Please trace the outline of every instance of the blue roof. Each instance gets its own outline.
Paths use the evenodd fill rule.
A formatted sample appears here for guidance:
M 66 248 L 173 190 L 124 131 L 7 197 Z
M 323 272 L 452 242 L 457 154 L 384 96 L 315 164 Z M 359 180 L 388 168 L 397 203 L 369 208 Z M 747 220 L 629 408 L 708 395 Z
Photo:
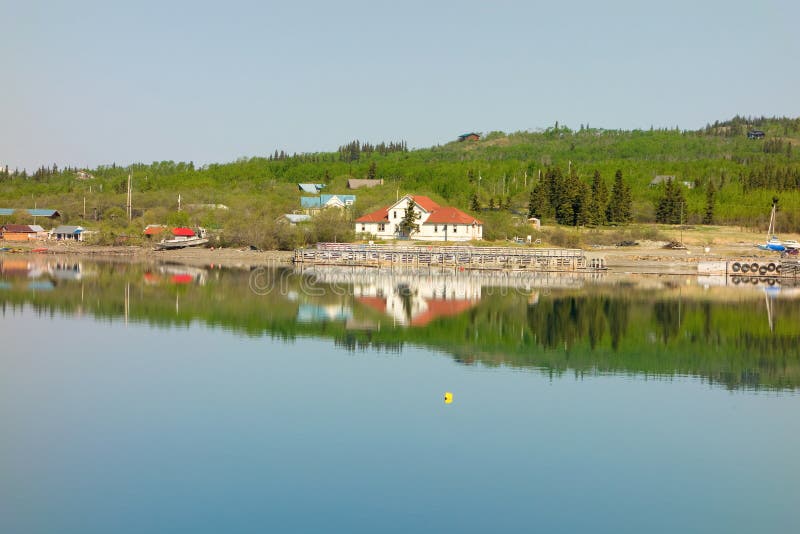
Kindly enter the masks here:
M 301 207 L 306 208 L 319 208 L 324 207 L 330 203 L 333 199 L 338 198 L 344 205 L 355 203 L 356 199 L 356 195 L 340 194 L 336 195 L 330 194 L 325 195 L 321 195 L 318 197 L 301 197 Z
M 298 188 L 302 191 L 312 194 L 316 194 L 320 192 L 320 190 L 324 188 L 325 184 L 300 183 L 299 183 Z
M 37 217 L 35 216 L 51 217 L 56 216 L 60 216 L 60 214 L 57 210 L 49 209 L 28 209 L 27 212 L 32 216 Z
M 30 215 L 36 217 L 47 217 L 60 216 L 60 214 L 57 210 L 49 209 L 26 209 L 25 211 Z M 14 214 L 17 210 L 13 208 L 0 208 L 0 215 L 9 216 Z
M 321 197 L 301 197 L 300 201 L 301 207 L 306 208 L 322 207 Z

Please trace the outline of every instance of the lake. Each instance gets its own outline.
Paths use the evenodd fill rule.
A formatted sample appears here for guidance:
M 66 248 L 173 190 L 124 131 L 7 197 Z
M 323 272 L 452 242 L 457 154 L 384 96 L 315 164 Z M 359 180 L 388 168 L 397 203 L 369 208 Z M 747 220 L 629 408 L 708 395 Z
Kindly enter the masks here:
M 6 254 L 0 256 L 0 533 L 199 532 L 789 532 L 797 529 L 800 497 L 800 395 L 800 291 L 790 285 L 680 276 L 548 275 L 322 268 L 299 270 L 285 267 L 228 269 Z

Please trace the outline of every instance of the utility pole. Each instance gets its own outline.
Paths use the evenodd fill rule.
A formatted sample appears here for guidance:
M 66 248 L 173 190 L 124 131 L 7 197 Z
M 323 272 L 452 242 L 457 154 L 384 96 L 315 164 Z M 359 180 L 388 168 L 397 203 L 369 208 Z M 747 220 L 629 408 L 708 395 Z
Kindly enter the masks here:
M 132 193 L 131 184 L 132 176 L 130 172 L 128 176 L 127 189 L 127 214 L 130 222 L 132 219 Z

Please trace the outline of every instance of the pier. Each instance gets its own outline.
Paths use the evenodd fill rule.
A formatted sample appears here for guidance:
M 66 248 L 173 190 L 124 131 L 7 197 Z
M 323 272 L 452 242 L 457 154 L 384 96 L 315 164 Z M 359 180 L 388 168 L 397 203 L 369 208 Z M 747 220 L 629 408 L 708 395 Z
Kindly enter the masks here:
M 588 258 L 582 249 L 449 246 L 358 245 L 352 244 L 320 243 L 313 247 L 294 250 L 294 263 L 300 265 L 339 265 L 372 267 L 393 266 L 416 267 L 450 267 L 462 270 L 520 270 L 546 272 L 570 272 L 602 270 L 606 268 L 602 258 Z

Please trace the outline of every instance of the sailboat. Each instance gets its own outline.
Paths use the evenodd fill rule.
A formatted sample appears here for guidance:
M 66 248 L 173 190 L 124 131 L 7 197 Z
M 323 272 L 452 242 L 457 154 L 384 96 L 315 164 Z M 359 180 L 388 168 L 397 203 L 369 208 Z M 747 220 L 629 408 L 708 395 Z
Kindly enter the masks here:
M 800 251 L 800 243 L 794 240 L 788 240 L 784 241 L 778 238 L 775 234 L 776 204 L 773 204 L 771 212 L 769 226 L 767 234 L 767 239 L 765 243 L 756 245 L 759 249 L 776 252 L 796 254 Z

